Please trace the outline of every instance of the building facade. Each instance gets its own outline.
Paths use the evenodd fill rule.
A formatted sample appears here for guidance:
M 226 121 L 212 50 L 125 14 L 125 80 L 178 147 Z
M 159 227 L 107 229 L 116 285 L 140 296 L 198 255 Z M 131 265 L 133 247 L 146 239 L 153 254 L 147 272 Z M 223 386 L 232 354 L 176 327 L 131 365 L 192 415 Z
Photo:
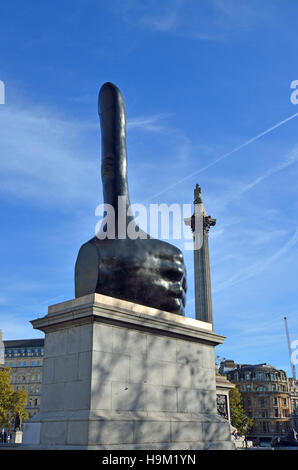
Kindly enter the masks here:
M 44 348 L 44 339 L 29 339 L 27 340 L 12 340 L 4 341 L 5 354 L 4 361 L 4 366 L 11 368 L 11 384 L 14 390 L 25 389 L 28 394 L 28 399 L 26 409 L 30 418 L 39 411 L 42 379 L 42 375 Z
M 292 378 L 289 378 L 289 389 L 290 393 L 291 407 L 292 413 L 291 415 L 293 428 L 298 434 L 298 385 L 297 381 Z
M 268 441 L 277 436 L 287 436 L 292 430 L 292 407 L 288 380 L 286 373 L 266 364 L 252 365 L 238 365 L 234 364 L 234 368 L 231 367 L 231 361 L 226 361 L 228 366 L 225 371 L 226 364 L 221 364 L 221 372 L 225 373 L 230 381 L 233 382 L 242 394 L 243 400 L 243 405 L 247 415 L 255 421 L 249 437 L 252 439 L 259 439 L 264 441 Z

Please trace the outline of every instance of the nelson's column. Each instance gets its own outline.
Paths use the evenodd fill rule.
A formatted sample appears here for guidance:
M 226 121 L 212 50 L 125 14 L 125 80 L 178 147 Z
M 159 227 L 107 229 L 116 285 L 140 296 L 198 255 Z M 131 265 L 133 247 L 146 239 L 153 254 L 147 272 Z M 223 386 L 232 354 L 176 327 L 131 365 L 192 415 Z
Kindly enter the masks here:
M 216 225 L 216 220 L 207 215 L 203 202 L 200 186 L 197 184 L 194 191 L 194 213 L 192 217 L 185 220 L 185 224 L 190 226 L 193 233 L 194 247 L 194 268 L 195 290 L 195 307 L 196 319 L 213 324 L 212 298 L 210 270 L 209 249 L 209 228 Z

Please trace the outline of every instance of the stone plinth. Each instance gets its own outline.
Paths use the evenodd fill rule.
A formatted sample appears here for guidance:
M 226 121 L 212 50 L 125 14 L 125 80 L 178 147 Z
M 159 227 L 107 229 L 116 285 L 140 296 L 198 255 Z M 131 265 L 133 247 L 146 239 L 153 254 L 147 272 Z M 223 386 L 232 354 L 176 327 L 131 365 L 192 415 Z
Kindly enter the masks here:
M 214 347 L 224 341 L 224 337 L 214 334 L 210 324 L 136 304 L 97 294 L 93 294 L 49 307 L 47 316 L 32 321 L 33 327 L 45 331 L 45 351 L 40 412 L 24 425 L 23 448 L 52 449 L 232 449 L 229 424 L 217 415 L 216 398 Z
M 21 444 L 22 442 L 22 438 L 23 432 L 21 431 L 15 431 L 14 436 L 14 440 L 12 441 L 16 444 Z

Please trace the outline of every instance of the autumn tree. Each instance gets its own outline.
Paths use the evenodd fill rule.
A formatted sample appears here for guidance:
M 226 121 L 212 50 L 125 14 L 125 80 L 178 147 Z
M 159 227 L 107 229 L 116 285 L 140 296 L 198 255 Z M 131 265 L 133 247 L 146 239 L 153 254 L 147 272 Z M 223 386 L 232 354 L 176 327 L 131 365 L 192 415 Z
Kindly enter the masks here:
M 28 414 L 25 408 L 28 396 L 26 390 L 22 389 L 14 391 L 10 383 L 10 368 L 6 367 L 0 369 L 0 426 L 8 429 L 13 427 L 18 412 L 22 421 L 28 418 Z
M 247 416 L 243 407 L 243 401 L 241 392 L 235 387 L 230 392 L 229 396 L 230 402 L 231 424 L 239 431 L 241 435 L 247 436 L 249 433 L 253 425 L 253 420 Z
M 12 402 L 12 413 L 14 421 L 17 414 L 18 412 L 22 422 L 27 419 L 28 419 L 28 414 L 26 409 L 25 408 L 27 402 L 28 396 L 28 392 L 24 389 L 19 389 L 13 393 Z

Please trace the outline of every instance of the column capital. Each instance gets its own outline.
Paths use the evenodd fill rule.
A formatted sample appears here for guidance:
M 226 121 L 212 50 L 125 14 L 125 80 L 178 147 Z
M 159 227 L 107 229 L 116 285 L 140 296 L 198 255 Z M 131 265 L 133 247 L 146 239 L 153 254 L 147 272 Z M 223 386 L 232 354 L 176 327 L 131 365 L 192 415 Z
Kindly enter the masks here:
M 215 226 L 216 224 L 216 219 L 212 218 L 209 216 L 204 216 L 203 221 L 203 227 L 208 233 L 211 226 Z

